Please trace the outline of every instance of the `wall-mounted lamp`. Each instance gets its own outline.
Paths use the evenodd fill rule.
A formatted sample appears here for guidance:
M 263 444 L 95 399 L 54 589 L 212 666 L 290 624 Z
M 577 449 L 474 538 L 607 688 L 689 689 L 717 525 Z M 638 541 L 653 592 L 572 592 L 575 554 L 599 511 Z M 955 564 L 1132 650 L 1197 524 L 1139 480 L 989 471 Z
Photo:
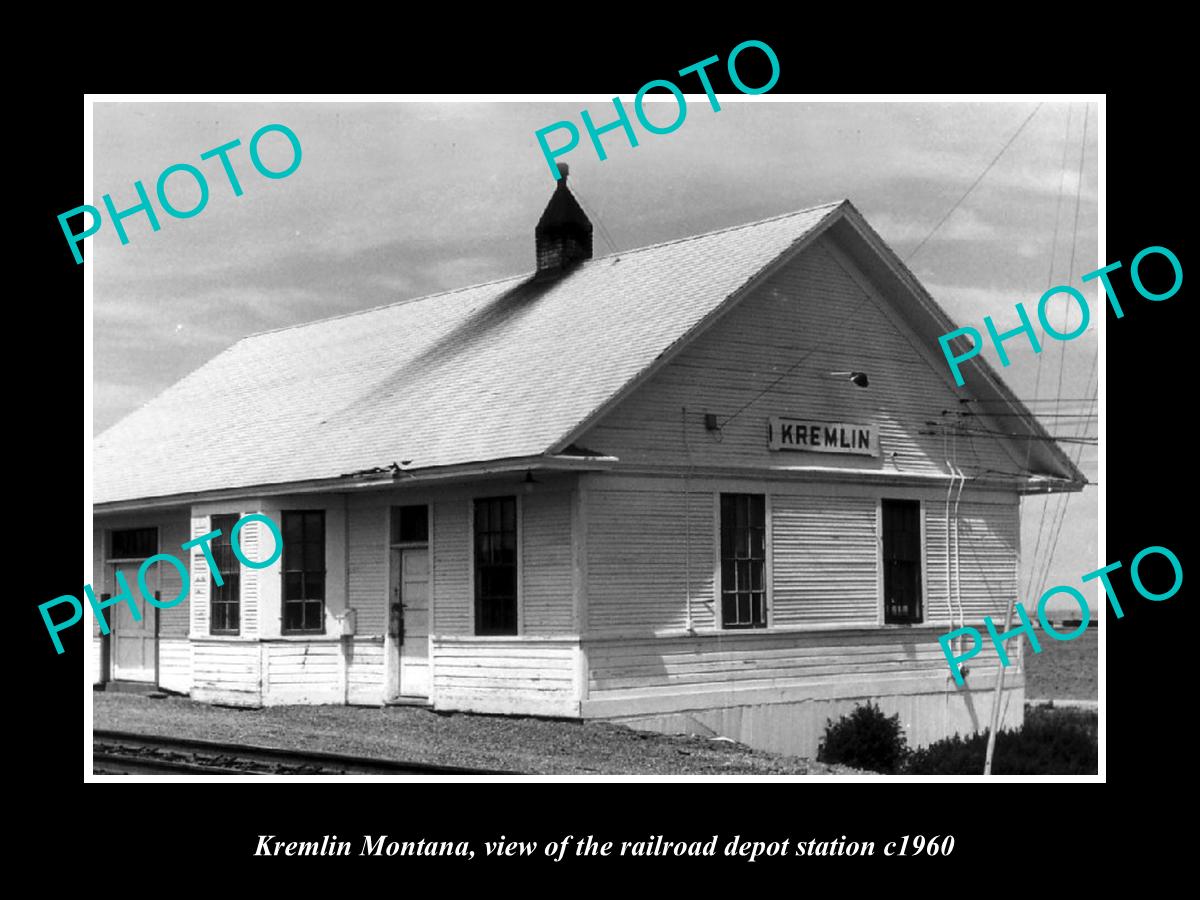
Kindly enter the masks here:
M 854 371 L 848 372 L 833 372 L 828 374 L 834 377 L 847 377 L 851 383 L 860 388 L 867 388 L 869 385 L 869 380 L 866 373 Z
M 715 431 L 719 430 L 719 427 L 716 414 L 706 413 L 704 417 L 705 427 L 707 431 Z
M 535 485 L 542 483 L 534 477 L 531 470 L 527 469 L 524 477 L 522 481 L 522 486 L 525 493 L 531 493 L 535 490 Z

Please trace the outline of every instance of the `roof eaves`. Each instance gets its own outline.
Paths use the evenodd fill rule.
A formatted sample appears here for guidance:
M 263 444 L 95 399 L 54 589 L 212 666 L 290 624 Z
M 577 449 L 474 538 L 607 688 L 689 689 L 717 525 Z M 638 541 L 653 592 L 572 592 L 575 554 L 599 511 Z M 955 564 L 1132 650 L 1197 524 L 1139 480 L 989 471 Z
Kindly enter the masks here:
M 907 266 L 875 230 L 851 202 L 845 201 L 847 219 L 889 265 L 900 279 L 909 289 L 927 314 L 937 322 L 940 328 L 947 332 L 954 330 L 958 327 Z M 993 392 L 1007 402 L 1014 411 L 1069 475 L 1065 482 L 1079 487 L 1066 490 L 1080 490 L 1089 481 L 1069 456 L 1050 435 L 1028 408 L 1010 388 L 986 359 L 981 355 L 973 358 L 976 367 Z

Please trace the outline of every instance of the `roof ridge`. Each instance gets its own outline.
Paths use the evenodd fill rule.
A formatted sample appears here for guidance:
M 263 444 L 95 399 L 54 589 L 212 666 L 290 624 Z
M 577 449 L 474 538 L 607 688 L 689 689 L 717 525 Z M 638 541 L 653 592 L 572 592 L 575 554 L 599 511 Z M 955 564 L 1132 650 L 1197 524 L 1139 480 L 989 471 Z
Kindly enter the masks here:
M 239 338 L 232 346 L 256 337 L 374 312 L 392 307 L 419 302 L 510 281 L 529 278 L 536 273 L 526 272 L 461 287 L 385 303 L 372 307 L 251 333 Z M 822 209 L 838 207 L 849 201 L 841 199 L 753 221 L 716 229 L 706 232 L 619 251 L 584 261 L 581 267 L 607 259 L 616 258 L 715 235 L 756 226 L 771 222 L 809 213 Z

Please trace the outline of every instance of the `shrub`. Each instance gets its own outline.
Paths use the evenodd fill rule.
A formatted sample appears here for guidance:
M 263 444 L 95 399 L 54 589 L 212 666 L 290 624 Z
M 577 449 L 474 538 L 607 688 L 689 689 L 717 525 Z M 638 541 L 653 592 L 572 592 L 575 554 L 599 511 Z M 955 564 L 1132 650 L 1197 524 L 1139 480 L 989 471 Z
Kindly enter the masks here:
M 1080 713 L 1067 709 L 1037 709 L 1027 711 L 1025 725 L 1019 730 L 1000 730 L 997 737 L 992 770 L 993 774 L 1037 775 L 1043 774 L 1070 775 L 1096 774 L 1098 762 L 1096 738 L 1096 718 L 1094 713 Z M 967 737 L 956 736 L 910 752 L 902 774 L 982 774 L 986 754 L 987 732 Z
M 857 705 L 849 715 L 841 717 L 836 723 L 828 719 L 825 734 L 818 748 L 818 761 L 841 764 L 888 774 L 896 773 L 908 753 L 907 742 L 898 714 L 887 718 L 873 702 L 865 705 Z

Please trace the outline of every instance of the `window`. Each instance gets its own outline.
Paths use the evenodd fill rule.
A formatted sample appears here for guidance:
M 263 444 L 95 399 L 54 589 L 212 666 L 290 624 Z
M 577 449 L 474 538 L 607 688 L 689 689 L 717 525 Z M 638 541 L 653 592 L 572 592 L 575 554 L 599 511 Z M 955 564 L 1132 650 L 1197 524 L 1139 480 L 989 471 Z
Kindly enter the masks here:
M 154 527 L 116 530 L 111 531 L 110 559 L 142 559 L 155 555 L 157 551 L 157 529 Z
M 325 566 L 325 511 L 284 511 L 283 516 L 283 633 L 324 632 Z
M 922 622 L 921 548 L 921 522 L 919 501 L 883 499 L 882 507 L 885 624 L 909 624 Z
M 747 628 L 766 627 L 765 548 L 765 496 L 760 494 L 721 494 L 721 614 L 723 628 Z
M 221 534 L 210 543 L 216 572 L 220 574 L 223 583 L 218 586 L 215 578 L 211 578 L 210 634 L 238 634 L 240 625 L 240 565 L 232 550 L 231 532 L 239 517 L 235 515 L 212 516 L 211 530 L 219 529 Z
M 424 505 L 413 505 L 391 508 L 391 543 L 428 543 L 428 507 Z
M 515 497 L 476 499 L 474 507 L 475 573 L 475 633 L 481 635 L 517 635 L 517 533 Z

